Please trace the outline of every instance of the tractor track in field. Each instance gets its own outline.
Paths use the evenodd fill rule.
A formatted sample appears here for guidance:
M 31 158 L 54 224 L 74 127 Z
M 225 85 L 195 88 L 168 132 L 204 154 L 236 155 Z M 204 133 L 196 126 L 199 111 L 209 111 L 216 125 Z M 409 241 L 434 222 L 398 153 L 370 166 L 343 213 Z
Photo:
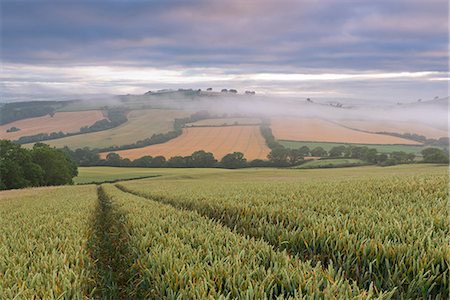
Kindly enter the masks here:
M 129 247 L 127 230 L 125 226 L 125 220 L 126 216 L 119 210 L 115 208 L 103 190 L 102 185 L 97 186 L 98 204 L 92 227 L 92 233 L 90 241 L 91 256 L 96 265 L 96 289 L 95 294 L 97 298 L 104 299 L 126 299 L 128 294 L 127 291 L 134 280 L 131 272 L 131 268 L 134 261 Z

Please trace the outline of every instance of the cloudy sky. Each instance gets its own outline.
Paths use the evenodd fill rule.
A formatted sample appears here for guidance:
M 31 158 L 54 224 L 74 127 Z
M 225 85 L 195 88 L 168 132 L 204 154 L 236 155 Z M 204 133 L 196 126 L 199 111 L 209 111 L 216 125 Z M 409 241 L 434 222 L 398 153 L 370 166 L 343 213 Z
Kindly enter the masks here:
M 3 100 L 25 97 L 36 99 L 54 95 L 143 93 L 149 90 L 168 88 L 224 88 L 251 89 L 264 94 L 289 95 L 301 97 L 353 98 L 373 100 L 402 101 L 431 98 L 448 95 L 448 0 L 325 0 L 267 1 L 263 0 L 183 1 L 135 1 L 131 0 L 105 1 L 59 1 L 1 0 L 2 63 L 1 87 Z

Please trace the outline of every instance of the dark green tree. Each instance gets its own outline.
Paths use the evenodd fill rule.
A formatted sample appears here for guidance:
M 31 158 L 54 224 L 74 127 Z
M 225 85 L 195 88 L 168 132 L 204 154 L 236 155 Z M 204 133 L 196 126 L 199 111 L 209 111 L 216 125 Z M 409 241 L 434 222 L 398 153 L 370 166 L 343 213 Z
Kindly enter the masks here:
M 152 156 L 143 156 L 143 157 L 136 159 L 132 162 L 132 165 L 138 167 L 151 167 L 152 165 L 152 160 L 153 160 Z
M 217 161 L 212 153 L 204 151 L 204 150 L 193 152 L 190 159 L 190 163 L 192 167 L 201 168 L 209 167 L 213 167 L 217 162 Z
M 151 167 L 162 168 L 160 167 L 165 167 L 166 163 L 166 160 L 164 156 L 157 156 L 152 159 Z
M 277 166 L 283 166 L 288 165 L 288 160 L 287 162 L 288 156 L 288 154 L 289 150 L 283 147 L 277 147 L 273 149 L 272 150 L 267 156 L 269 160 Z
M 333 146 L 329 151 L 329 157 L 335 158 L 342 157 L 344 153 L 346 147 L 344 146 Z
M 321 147 L 315 147 L 315 148 L 311 150 L 311 156 L 318 157 L 326 157 L 327 155 L 327 151 L 325 150 Z
M 233 169 L 242 168 L 246 166 L 246 160 L 243 153 L 239 152 L 234 152 L 224 156 L 221 161 L 221 165 L 226 168 Z
M 441 149 L 437 148 L 427 148 L 423 150 L 422 149 L 421 153 L 423 156 L 423 162 L 432 163 L 449 163 L 449 157 L 448 153 Z
M 0 189 L 12 189 L 21 188 L 29 186 L 41 186 L 44 182 L 44 173 L 41 167 L 32 161 L 31 151 L 23 148 L 19 145 L 15 144 L 8 140 L 0 140 Z
M 290 165 L 295 165 L 302 161 L 303 161 L 304 157 L 299 149 L 291 149 L 289 151 L 288 150 L 287 159 Z
M 169 167 L 176 168 L 180 168 L 187 167 L 187 160 L 185 157 L 179 156 L 173 156 L 175 157 L 171 157 L 167 162 L 167 166 Z
M 121 158 L 119 154 L 112 152 L 107 154 L 105 164 L 108 166 L 120 166 L 121 160 Z
M 34 163 L 40 166 L 44 173 L 43 180 L 43 185 L 56 185 L 73 184 L 73 177 L 77 176 L 78 173 L 76 164 L 67 154 L 62 151 L 41 143 L 36 143 L 31 152 L 32 160 Z
M 301 156 L 306 157 L 306 156 L 310 156 L 310 151 L 309 147 L 305 146 L 303 146 L 298 149 L 300 152 Z

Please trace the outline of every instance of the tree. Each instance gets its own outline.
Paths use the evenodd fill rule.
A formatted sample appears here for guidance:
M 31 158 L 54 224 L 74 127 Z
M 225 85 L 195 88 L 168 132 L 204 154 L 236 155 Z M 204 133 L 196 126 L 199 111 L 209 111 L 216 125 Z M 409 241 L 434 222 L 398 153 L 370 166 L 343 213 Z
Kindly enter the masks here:
M 119 154 L 112 152 L 113 153 L 108 153 L 106 157 L 106 165 L 111 166 L 120 166 L 121 158 Z
M 311 153 L 311 156 L 318 157 L 323 157 L 327 156 L 327 151 L 325 150 L 321 147 L 317 147 L 313 149 L 312 149 L 310 153 Z
M 158 167 L 156 168 L 164 167 L 166 163 L 166 160 L 164 156 L 157 156 L 153 158 L 151 163 L 151 167 Z
M 378 154 L 376 158 L 376 163 L 380 165 L 381 165 L 387 161 L 388 159 L 388 155 L 383 153 L 382 154 Z
M 270 165 L 270 163 L 266 161 L 260 159 L 256 159 L 249 162 L 249 164 L 250 167 L 266 167 Z
M 33 146 L 31 153 L 33 163 L 34 163 L 40 166 L 44 173 L 43 178 L 43 185 L 56 185 L 73 184 L 73 177 L 77 176 L 78 173 L 76 164 L 67 154 L 60 150 L 51 147 L 42 143 L 38 143 Z
M 409 153 L 411 154 L 408 154 L 403 151 L 395 151 L 390 154 L 390 158 L 394 159 L 400 163 L 406 163 L 413 162 L 415 158 L 415 154 Z
M 247 160 L 245 158 L 243 153 L 239 152 L 234 152 L 224 156 L 221 161 L 221 165 L 226 168 L 233 169 L 241 168 L 245 167 L 246 163 Z
M 152 160 L 153 160 L 152 156 L 143 156 L 143 157 L 136 159 L 132 162 L 132 165 L 138 167 L 151 167 L 152 165 Z
M 287 159 L 290 165 L 295 165 L 297 164 L 304 159 L 304 157 L 299 149 L 292 149 L 288 151 L 287 155 Z
M 20 145 L 15 144 L 8 140 L 0 140 L 0 189 L 12 189 L 21 188 L 29 186 L 39 186 L 43 184 L 43 179 L 44 173 L 41 167 L 32 161 L 31 151 L 27 149 L 23 149 Z
M 423 156 L 423 162 L 432 163 L 449 163 L 449 158 L 448 153 L 447 153 L 441 149 L 437 148 L 427 148 L 423 150 L 422 149 L 421 153 Z
M 173 156 L 175 157 L 171 157 L 167 162 L 167 166 L 169 167 L 176 168 L 180 168 L 187 167 L 187 160 L 185 157 L 179 156 Z
M 308 156 L 310 155 L 310 151 L 309 147 L 305 146 L 303 146 L 298 149 L 299 150 L 301 155 L 304 157 Z
M 216 163 L 217 161 L 214 157 L 212 153 L 208 152 L 206 152 L 203 150 L 193 152 L 190 159 L 190 163 L 192 167 L 201 168 L 213 167 Z
M 350 157 L 353 158 L 364 159 L 369 148 L 364 146 L 365 147 L 351 147 L 351 153 Z
M 335 146 L 331 148 L 329 152 L 329 157 L 337 158 L 338 157 L 342 157 L 343 154 L 346 148 L 345 146 Z
M 282 147 L 279 147 L 272 149 L 270 153 L 267 155 L 268 159 L 276 165 L 279 166 L 284 166 L 288 164 L 287 159 L 288 155 L 288 151 L 286 148 Z
M 374 148 L 369 148 L 371 149 L 367 149 L 364 153 L 363 151 L 361 159 L 371 163 L 376 163 L 377 161 L 377 150 Z

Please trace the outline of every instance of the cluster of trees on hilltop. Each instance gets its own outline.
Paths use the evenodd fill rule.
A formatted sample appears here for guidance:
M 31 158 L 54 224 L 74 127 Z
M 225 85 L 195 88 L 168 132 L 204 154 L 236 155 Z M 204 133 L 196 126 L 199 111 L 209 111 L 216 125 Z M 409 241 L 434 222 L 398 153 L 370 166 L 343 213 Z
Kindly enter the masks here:
M 73 177 L 77 176 L 78 172 L 76 163 L 63 151 L 50 147 L 46 144 L 38 143 L 30 150 L 23 148 L 19 145 L 7 140 L 0 140 L 0 189 L 14 189 L 28 187 L 56 185 L 73 184 Z
M 45 116 L 49 114 L 54 113 L 55 109 L 52 102 L 44 101 L 36 101 L 34 102 L 27 102 L 7 103 L 2 106 L 0 110 L 0 125 L 6 124 L 15 121 L 28 118 Z

